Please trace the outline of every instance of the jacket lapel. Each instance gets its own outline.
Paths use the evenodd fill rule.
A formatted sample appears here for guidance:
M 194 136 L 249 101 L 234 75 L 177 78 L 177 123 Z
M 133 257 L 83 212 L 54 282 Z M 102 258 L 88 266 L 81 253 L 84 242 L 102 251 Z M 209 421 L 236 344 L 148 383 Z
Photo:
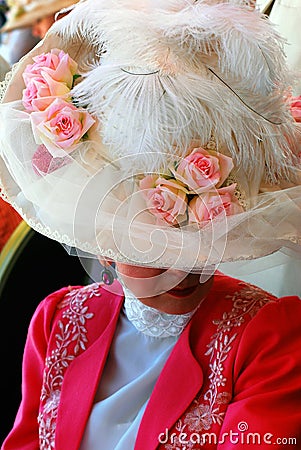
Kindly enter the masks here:
M 199 364 L 193 355 L 190 347 L 189 340 L 191 321 L 180 337 L 171 354 L 156 384 L 146 409 L 141 423 L 136 441 L 135 450 L 154 450 L 160 444 L 159 437 L 163 439 L 169 429 L 174 425 L 191 403 L 201 388 L 203 383 L 203 373 Z
M 62 389 L 58 414 L 56 434 L 56 450 L 65 450 L 67 445 L 68 450 L 74 450 L 78 449 L 84 432 L 86 422 L 88 419 L 98 385 L 107 357 L 117 324 L 119 315 L 123 302 L 123 296 L 121 295 L 116 297 L 112 300 L 108 300 L 102 311 L 102 320 L 106 321 L 108 317 L 111 317 L 105 329 L 92 345 L 73 361 L 66 372 Z M 99 330 L 103 324 L 99 323 Z

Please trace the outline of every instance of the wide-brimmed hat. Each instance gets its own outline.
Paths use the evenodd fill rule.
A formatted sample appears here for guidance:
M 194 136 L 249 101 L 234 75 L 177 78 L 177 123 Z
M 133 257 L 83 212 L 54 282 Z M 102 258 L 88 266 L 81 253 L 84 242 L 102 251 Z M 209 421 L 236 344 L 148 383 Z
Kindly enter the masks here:
M 284 246 L 301 249 L 300 129 L 292 114 L 290 91 L 293 82 L 287 69 L 282 49 L 283 41 L 269 20 L 258 11 L 231 1 L 216 4 L 212 1 L 160 0 L 87 0 L 77 4 L 71 12 L 53 25 L 44 40 L 17 65 L 6 87 L 0 110 L 0 171 L 2 194 L 34 229 L 86 255 L 95 255 L 134 264 L 162 268 L 172 267 L 197 271 L 220 262 L 255 258 L 272 253 Z
M 31 26 L 38 20 L 55 13 L 70 7 L 79 0 L 11 0 L 8 2 L 9 6 L 9 10 L 7 13 L 7 20 L 0 30 L 0 32 L 8 32 L 17 29 Z

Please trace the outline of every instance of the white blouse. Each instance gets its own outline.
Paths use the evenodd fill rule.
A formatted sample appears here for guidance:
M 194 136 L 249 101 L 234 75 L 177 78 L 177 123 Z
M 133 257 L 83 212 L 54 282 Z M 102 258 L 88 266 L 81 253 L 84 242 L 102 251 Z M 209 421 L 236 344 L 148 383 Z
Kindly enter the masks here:
M 136 437 L 143 414 L 157 379 L 180 334 L 192 316 L 194 312 L 180 315 L 165 314 L 144 305 L 127 290 L 124 307 L 119 319 L 116 331 L 91 413 L 87 423 L 80 450 L 130 450 L 134 449 Z

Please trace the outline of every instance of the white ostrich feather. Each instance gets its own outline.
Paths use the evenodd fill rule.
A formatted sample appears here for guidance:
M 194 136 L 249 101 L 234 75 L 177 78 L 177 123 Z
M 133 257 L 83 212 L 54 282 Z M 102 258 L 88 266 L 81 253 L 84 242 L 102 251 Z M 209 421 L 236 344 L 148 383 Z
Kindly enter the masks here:
M 200 54 L 208 54 L 213 53 L 217 56 L 219 72 L 234 75 L 239 79 L 250 81 L 249 89 L 266 92 L 280 82 L 287 83 L 285 60 L 282 40 L 271 24 L 261 17 L 259 12 L 255 11 L 251 13 L 248 9 L 230 5 L 225 3 L 212 6 L 197 2 L 197 3 L 176 14 L 163 18 L 162 29 L 164 35 L 172 49 L 179 47 L 184 49 L 195 64 L 199 64 Z
M 73 90 L 74 99 L 98 117 L 103 141 L 111 147 L 112 158 L 139 153 L 136 166 L 143 170 L 164 170 L 174 155 L 184 156 L 192 139 L 199 139 L 204 145 L 213 133 L 220 145 L 226 146 L 229 152 L 244 171 L 251 174 L 256 163 L 264 161 L 268 178 L 274 180 L 279 176 L 288 176 L 293 157 L 284 136 L 293 135 L 293 123 L 283 103 L 283 97 L 292 82 L 285 63 L 282 40 L 268 19 L 247 7 L 239 6 L 240 1 L 217 3 L 200 0 L 91 0 L 86 0 L 78 3 L 69 15 L 55 24 L 54 29 L 67 44 L 69 40 L 80 39 L 89 43 L 97 55 L 102 54 L 100 62 L 96 59 L 82 81 Z

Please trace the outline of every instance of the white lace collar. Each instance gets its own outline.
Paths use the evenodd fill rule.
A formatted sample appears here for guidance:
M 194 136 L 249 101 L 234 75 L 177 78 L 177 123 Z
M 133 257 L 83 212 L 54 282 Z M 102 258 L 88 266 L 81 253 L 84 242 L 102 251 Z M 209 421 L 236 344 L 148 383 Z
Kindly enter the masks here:
M 183 314 L 170 314 L 158 311 L 154 308 L 145 305 L 134 296 L 128 289 L 124 288 L 125 298 L 124 304 L 126 316 L 136 328 L 139 331 L 146 335 L 153 337 L 162 337 L 179 336 L 191 318 L 195 311 L 196 310 Z

